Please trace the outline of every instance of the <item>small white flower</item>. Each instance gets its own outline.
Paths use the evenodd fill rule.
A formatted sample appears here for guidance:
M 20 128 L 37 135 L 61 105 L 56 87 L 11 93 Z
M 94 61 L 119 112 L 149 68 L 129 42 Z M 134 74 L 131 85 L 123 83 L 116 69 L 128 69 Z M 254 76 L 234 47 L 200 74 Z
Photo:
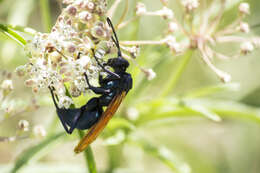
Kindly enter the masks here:
M 152 70 L 154 69 L 149 68 L 151 69 L 141 69 L 145 74 L 148 80 L 151 80 L 155 78 L 156 77 L 156 73 Z
M 190 12 L 198 8 L 199 4 L 198 0 L 181 0 L 182 5 L 184 6 L 187 12 Z
M 246 15 L 250 14 L 250 7 L 248 3 L 242 2 L 244 3 L 240 3 L 239 7 L 239 11 L 241 14 L 245 14 Z
M 139 116 L 139 112 L 136 108 L 132 107 L 128 108 L 126 113 L 128 118 L 133 121 L 137 120 Z
M 180 44 L 177 42 L 175 37 L 171 35 L 167 35 L 169 36 L 166 36 L 165 40 L 164 40 L 167 45 L 172 51 L 176 53 L 180 53 L 182 51 L 181 48 Z
M 229 74 L 225 72 L 220 71 L 219 70 L 218 75 L 222 81 L 222 82 L 227 83 L 231 81 L 231 75 L 229 75 Z
M 105 30 L 102 26 L 98 25 L 95 25 L 91 30 L 92 37 L 93 36 L 96 38 L 101 38 L 101 39 L 106 37 L 107 35 Z
M 95 53 L 95 56 L 99 59 L 101 59 L 105 54 L 106 53 L 104 49 L 100 48 L 101 49 L 97 49 Z
M 84 11 L 79 13 L 79 18 L 82 22 L 86 22 L 91 20 L 92 18 L 92 14 L 87 11 Z
M 253 45 L 257 48 L 260 48 L 260 37 L 255 37 L 257 38 L 253 38 L 252 43 L 253 41 Z
M 95 6 L 96 5 L 92 2 L 88 2 L 87 4 L 87 8 L 90 10 L 93 10 Z
M 1 88 L 4 90 L 9 91 L 13 90 L 13 84 L 12 80 L 7 79 L 3 81 L 1 85 Z
M 239 28 L 238 28 L 241 32 L 248 33 L 250 32 L 250 28 L 248 24 L 249 23 L 244 22 L 240 22 Z
M 140 46 L 134 46 L 130 47 L 126 47 L 123 49 L 130 53 L 130 55 L 134 58 L 136 58 L 140 53 Z
M 49 57 L 53 64 L 54 62 L 55 64 L 61 61 L 62 57 L 62 55 L 56 51 L 55 51 L 51 53 L 50 52 Z
M 66 96 L 60 96 L 59 99 L 59 103 L 58 103 L 60 108 L 61 107 L 68 109 L 69 108 L 72 103 L 73 105 L 73 101 L 70 97 Z
M 21 120 L 18 122 L 18 126 L 20 130 L 24 131 L 28 131 L 29 129 L 29 122 L 26 120 Z
M 247 54 L 253 51 L 254 49 L 254 45 L 250 42 L 246 42 L 242 43 L 240 47 L 242 55 L 243 54 Z
M 88 66 L 90 62 L 90 57 L 86 56 L 81 56 L 80 59 L 77 60 L 77 63 L 84 68 Z
M 166 19 L 172 19 L 174 16 L 174 14 L 172 10 L 164 6 L 163 9 L 158 12 L 158 14 L 162 16 Z
M 75 1 L 73 0 L 63 0 L 62 2 L 63 4 L 67 4 L 68 5 L 73 3 Z
M 136 6 L 136 15 L 143 15 L 147 12 L 146 7 L 144 3 L 138 2 Z
M 77 12 L 77 8 L 72 5 L 71 5 L 67 7 L 67 11 L 69 15 L 74 16 L 75 16 Z
M 35 85 L 36 83 L 37 82 L 33 79 L 29 79 L 25 81 L 25 85 L 29 87 L 31 87 Z
M 34 125 L 33 132 L 36 137 L 45 137 L 46 136 L 46 132 L 45 128 L 41 125 L 36 125 L 35 127 Z
M 20 66 L 16 68 L 15 72 L 19 77 L 23 77 L 25 75 L 26 71 L 26 65 L 22 65 L 24 66 Z
M 170 32 L 174 32 L 178 31 L 178 27 L 177 23 L 173 22 L 169 22 L 168 25 L 168 31 Z

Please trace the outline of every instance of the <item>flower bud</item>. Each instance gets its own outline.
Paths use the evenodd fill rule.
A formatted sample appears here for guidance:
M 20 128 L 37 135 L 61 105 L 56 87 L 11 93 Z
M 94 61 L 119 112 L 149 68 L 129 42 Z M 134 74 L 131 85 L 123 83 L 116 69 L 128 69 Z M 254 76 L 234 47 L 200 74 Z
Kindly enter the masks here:
M 87 5 L 87 9 L 91 11 L 94 10 L 95 6 L 96 5 L 92 2 L 88 2 Z
M 81 12 L 79 14 L 79 18 L 83 23 L 86 22 L 90 21 L 92 18 L 92 14 L 86 11 Z
M 77 12 L 77 8 L 71 5 L 67 7 L 67 11 L 69 15 L 74 16 L 75 16 Z
M 11 80 L 7 79 L 9 80 L 4 80 L 1 85 L 1 88 L 4 90 L 9 92 L 13 90 L 13 84 L 12 80 Z
M 242 2 L 244 3 L 240 3 L 239 7 L 239 11 L 242 15 L 246 15 L 250 14 L 250 7 L 248 3 Z
M 102 27 L 98 25 L 94 26 L 91 30 L 91 34 L 96 38 L 105 38 L 107 36 L 106 33 L 106 32 L 103 27 Z
M 19 77 L 23 77 L 25 75 L 26 71 L 25 67 L 26 68 L 25 66 L 20 66 L 16 68 L 15 72 Z
M 151 69 L 141 69 L 143 73 L 144 71 L 144 73 L 149 81 L 150 80 L 151 80 L 155 78 L 156 77 L 156 73 L 150 68 Z
M 28 131 L 29 129 L 29 122 L 25 120 L 21 120 L 18 122 L 18 126 L 19 130 L 24 131 Z
M 75 0 L 63 0 L 62 3 L 68 5 L 72 4 L 74 1 Z
M 139 118 L 139 112 L 136 108 L 132 107 L 128 108 L 126 113 L 129 120 L 135 121 L 136 120 Z
M 36 137 L 45 137 L 46 136 L 46 132 L 45 128 L 41 125 L 36 125 L 35 127 L 34 125 L 33 132 Z
M 31 79 L 29 79 L 25 81 L 25 85 L 28 87 L 31 87 L 36 84 L 35 80 Z
M 169 22 L 168 25 L 168 31 L 172 33 L 173 33 L 177 31 L 178 31 L 178 27 L 177 23 L 173 22 Z
M 254 49 L 254 47 L 252 43 L 250 42 L 245 42 L 241 44 L 240 49 L 241 49 L 241 53 L 246 55 L 247 54 L 253 51 Z
M 87 56 L 81 56 L 80 59 L 77 60 L 77 63 L 84 68 L 87 69 L 87 65 L 88 66 L 90 62 L 90 58 Z
M 55 64 L 56 64 L 61 61 L 62 57 L 61 54 L 56 51 L 55 51 L 49 54 L 49 56 L 50 58 L 52 63 Z
M 244 22 L 240 22 L 240 25 L 238 29 L 242 32 L 247 33 L 249 33 L 250 29 L 248 23 Z
M 64 108 L 68 109 L 73 102 L 71 98 L 67 96 L 60 96 L 59 99 L 59 106 Z
M 164 6 L 162 10 L 159 11 L 159 14 L 165 19 L 172 19 L 174 16 L 174 14 L 172 10 Z
M 183 5 L 186 10 L 187 13 L 188 11 L 188 13 L 198 8 L 199 4 L 198 0 L 181 0 L 182 5 Z
M 147 12 L 146 8 L 145 4 L 144 4 L 140 2 L 138 2 L 136 6 L 136 15 L 140 15 L 138 16 L 143 15 L 146 13 L 146 10 Z
M 167 37 L 166 35 L 165 42 L 170 49 L 174 52 L 176 53 L 180 53 L 181 51 L 181 47 L 179 43 L 177 42 L 175 37 L 171 35 L 168 35 Z
M 67 45 L 66 46 L 66 50 L 70 53 L 72 54 L 73 53 L 76 51 L 76 46 L 73 44 L 69 44 Z

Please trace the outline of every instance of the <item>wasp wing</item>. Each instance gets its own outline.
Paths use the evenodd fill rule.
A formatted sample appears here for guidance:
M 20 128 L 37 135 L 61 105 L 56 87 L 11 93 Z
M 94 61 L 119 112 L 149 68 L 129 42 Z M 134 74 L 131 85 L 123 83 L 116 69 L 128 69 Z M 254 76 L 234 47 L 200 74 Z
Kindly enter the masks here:
M 81 140 L 75 148 L 74 151 L 75 153 L 79 153 L 86 149 L 90 143 L 91 144 L 94 141 L 103 130 L 109 121 L 113 116 L 117 110 L 126 94 L 126 92 L 122 92 L 113 98 L 112 102 L 108 105 L 107 109 L 103 113 L 97 123 L 92 126 L 88 131 L 87 133 Z

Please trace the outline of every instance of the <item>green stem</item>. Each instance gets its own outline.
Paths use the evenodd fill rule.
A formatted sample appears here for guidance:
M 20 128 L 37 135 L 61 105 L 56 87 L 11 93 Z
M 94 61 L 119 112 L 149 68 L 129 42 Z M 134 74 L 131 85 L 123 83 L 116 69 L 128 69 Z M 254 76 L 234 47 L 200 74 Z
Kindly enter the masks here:
M 162 97 L 164 97 L 170 93 L 174 88 L 175 90 L 176 85 L 184 70 L 192 56 L 192 54 L 193 50 L 189 49 L 184 56 L 180 61 L 177 66 L 177 69 L 174 71 L 173 72 L 170 76 L 172 76 L 172 77 L 169 81 L 165 86 L 162 93 L 161 94 Z
M 45 31 L 50 32 L 51 30 L 52 25 L 51 24 L 51 18 L 50 14 L 51 14 L 49 6 L 49 0 L 40 0 L 41 14 L 44 27 Z
M 8 27 L 8 26 L 1 24 L 0 25 L 0 31 L 1 31 L 6 35 L 17 42 L 21 45 L 23 46 L 26 45 L 26 41 L 23 37 L 13 30 Z
M 97 173 L 95 160 L 94 157 L 91 147 L 90 146 L 84 151 L 84 155 L 87 167 L 88 167 L 88 172 L 91 173 Z M 81 140 L 84 136 L 84 132 L 79 130 L 78 131 L 78 132 Z

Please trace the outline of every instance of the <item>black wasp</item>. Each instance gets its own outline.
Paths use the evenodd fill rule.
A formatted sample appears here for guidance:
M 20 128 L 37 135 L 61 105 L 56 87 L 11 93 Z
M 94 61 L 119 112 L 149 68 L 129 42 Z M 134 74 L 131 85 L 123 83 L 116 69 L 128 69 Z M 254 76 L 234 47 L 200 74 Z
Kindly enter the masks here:
M 75 150 L 76 153 L 83 151 L 90 143 L 94 141 L 101 132 L 117 110 L 122 101 L 124 97 L 132 87 L 132 79 L 131 74 L 127 73 L 126 70 L 129 66 L 129 62 L 125 59 L 122 56 L 118 39 L 114 28 L 110 19 L 107 17 L 107 22 L 112 29 L 114 36 L 110 36 L 117 47 L 118 53 L 116 58 L 110 58 L 105 64 L 101 64 L 95 55 L 94 49 L 93 51 L 93 55 L 98 64 L 103 70 L 107 74 L 106 78 L 99 74 L 99 87 L 92 86 L 89 81 L 86 73 L 84 74 L 88 85 L 90 90 L 97 94 L 100 94 L 100 96 L 91 98 L 86 104 L 79 108 L 71 108 L 67 109 L 63 108 L 59 108 L 56 101 L 59 98 L 54 93 L 54 88 L 50 87 L 49 88 L 51 92 L 52 98 L 55 105 L 58 116 L 63 126 L 67 133 L 71 134 L 75 128 L 82 130 L 89 129 L 89 130 L 83 139 L 79 143 Z M 105 66 L 111 67 L 114 72 L 111 71 L 105 68 Z M 104 112 L 103 107 L 108 107 Z

